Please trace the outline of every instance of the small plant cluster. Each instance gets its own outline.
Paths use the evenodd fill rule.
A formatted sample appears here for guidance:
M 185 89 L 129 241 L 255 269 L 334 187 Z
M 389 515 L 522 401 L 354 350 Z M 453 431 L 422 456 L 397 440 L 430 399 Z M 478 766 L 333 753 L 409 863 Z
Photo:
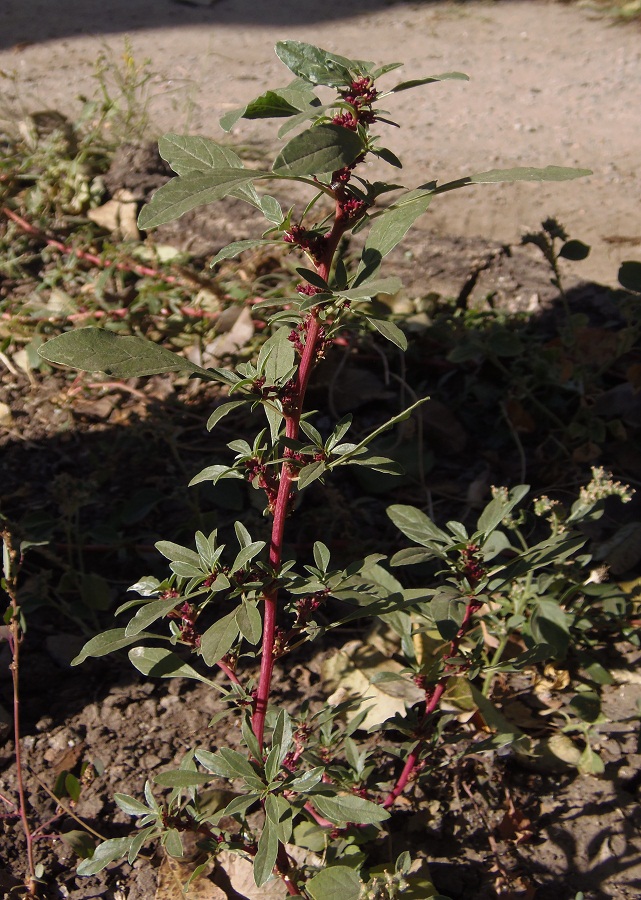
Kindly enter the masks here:
M 616 587 L 587 575 L 590 562 L 580 525 L 598 516 L 607 495 L 629 496 L 602 471 L 569 509 L 542 497 L 530 514 L 521 507 L 529 487 L 497 488 L 472 530 L 453 520 L 440 527 L 418 507 L 392 504 L 387 515 L 411 544 L 387 561 L 376 553 L 337 567 L 324 540 L 316 539 L 310 558 L 293 558 L 285 538 L 302 494 L 313 483 L 325 484 L 339 467 L 360 466 L 385 475 L 399 471 L 396 463 L 375 450 L 377 436 L 412 416 L 423 399 L 377 427 L 364 440 L 351 440 L 349 415 L 326 427 L 305 404 L 308 386 L 330 343 L 347 331 L 379 335 L 403 351 L 408 338 L 376 298 L 399 291 L 399 278 L 380 274 L 382 262 L 439 194 L 475 183 L 572 179 L 588 172 L 557 167 L 493 170 L 440 185 L 435 180 L 412 189 L 366 178 L 366 165 L 373 156 L 400 170 L 400 161 L 372 130 L 376 124 L 394 124 L 381 104 L 403 90 L 466 76 L 453 72 L 379 87 L 380 81 L 399 67 L 349 59 L 300 42 L 284 40 L 275 51 L 295 79 L 222 118 L 226 131 L 242 116 L 283 118 L 279 135 L 288 139 L 269 170 L 248 169 L 230 148 L 205 138 L 166 135 L 158 146 L 177 176 L 159 189 L 139 217 L 144 230 L 171 221 L 193 208 L 232 195 L 262 211 L 268 227 L 260 239 L 234 242 L 216 255 L 213 265 L 255 247 L 275 244 L 297 254 L 299 285 L 269 318 L 268 334 L 256 358 L 230 369 L 206 369 L 142 338 L 98 329 L 71 330 L 48 341 L 38 352 L 49 362 L 126 377 L 178 371 L 224 386 L 228 395 L 207 420 L 210 430 L 236 409 L 262 413 L 265 424 L 254 437 L 231 440 L 228 459 L 212 462 L 191 483 L 236 479 L 262 494 L 267 534 L 254 535 L 238 520 L 231 541 L 198 530 L 191 547 L 164 540 L 155 545 L 170 565 L 167 578 L 142 577 L 116 615 L 128 614 L 128 623 L 90 639 L 75 662 L 127 648 L 131 663 L 145 676 L 195 679 L 218 692 L 237 739 L 232 746 L 193 746 L 174 769 L 162 773 L 145 787 L 144 800 L 118 793 L 117 805 L 138 820 L 135 834 L 101 842 L 77 869 L 87 876 L 124 857 L 132 863 L 147 843 L 159 840 L 171 856 L 182 857 L 184 835 L 192 834 L 210 859 L 227 850 L 251 860 L 258 887 L 277 877 L 289 895 L 318 900 L 438 896 L 426 877 L 415 873 L 408 852 L 387 860 L 382 839 L 398 798 L 413 785 L 425 784 L 445 761 L 438 749 L 456 739 L 452 697 L 478 711 L 479 733 L 466 732 L 458 752 L 504 750 L 535 755 L 538 749 L 491 701 L 496 678 L 537 665 L 569 663 L 585 672 L 570 703 L 559 712 L 560 728 L 579 737 L 581 770 L 596 772 L 602 763 L 590 743 L 600 718 L 598 686 L 608 680 L 597 654 L 607 636 L 620 634 L 626 605 Z M 395 680 L 407 701 L 398 712 L 368 726 L 369 698 L 343 689 L 326 704 L 296 703 L 286 709 L 279 703 L 274 674 L 282 660 L 319 637 L 355 621 L 381 624 L 392 636 L 397 667 L 374 676 L 370 685 Z M 303 210 L 285 209 L 261 187 L 268 180 L 302 183 L 312 194 Z M 233 783 L 236 796 L 214 813 L 204 799 L 203 788 L 217 778 Z M 365 234 L 360 255 L 349 270 L 339 249 L 344 236 Z M 363 733 L 365 726 L 378 733 L 375 743 Z

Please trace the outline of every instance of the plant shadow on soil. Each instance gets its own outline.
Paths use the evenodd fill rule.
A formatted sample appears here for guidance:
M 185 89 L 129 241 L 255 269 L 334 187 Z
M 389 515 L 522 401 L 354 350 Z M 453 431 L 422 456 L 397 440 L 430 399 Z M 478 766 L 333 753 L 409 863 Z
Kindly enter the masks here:
M 226 722 L 209 732 L 206 724 L 219 707 L 210 690 L 181 680 L 159 683 L 141 681 L 126 659 L 93 660 L 74 670 L 67 665 L 87 633 L 110 626 L 107 608 L 117 606 L 128 583 L 159 568 L 153 542 L 161 537 L 190 544 L 194 528 L 230 530 L 235 518 L 242 518 L 255 538 L 265 536 L 267 526 L 254 491 L 232 482 L 184 493 L 189 477 L 225 453 L 223 446 L 244 424 L 228 419 L 219 433 L 206 436 L 203 425 L 217 394 L 194 390 L 194 382 L 172 387 L 161 377 L 128 384 L 135 389 L 104 395 L 90 387 L 69 399 L 70 375 L 58 372 L 32 388 L 25 377 L 4 386 L 21 438 L 4 442 L 3 514 L 22 525 L 29 537 L 48 536 L 49 545 L 32 550 L 22 579 L 29 629 L 23 652 L 23 732 L 29 765 L 50 789 L 61 772 L 78 772 L 82 762 L 100 761 L 106 772 L 84 790 L 76 810 L 91 824 L 111 837 L 125 832 L 128 820 L 110 800 L 114 790 L 140 795 L 144 781 L 178 758 L 193 741 L 213 746 L 231 739 Z M 603 778 L 524 771 L 507 758 L 470 757 L 416 795 L 393 819 L 393 856 L 408 846 L 426 851 L 438 889 L 454 898 L 495 896 L 497 858 L 519 883 L 539 885 L 536 897 L 571 900 L 580 889 L 589 898 L 628 896 L 641 886 L 640 823 L 635 772 L 641 758 L 632 728 L 623 726 L 605 739 L 606 772 Z M 585 465 L 552 458 L 538 432 L 524 425 L 518 442 L 508 428 L 479 428 L 496 396 L 496 373 L 472 362 L 447 368 L 446 353 L 434 354 L 434 337 L 425 333 L 412 340 L 406 377 L 437 404 L 422 419 L 424 434 L 418 443 L 415 429 L 403 432 L 397 449 L 408 448 L 412 457 L 429 448 L 424 464 L 439 520 L 477 515 L 470 487 L 476 479 L 483 494 L 491 483 L 515 483 L 525 455 L 537 490 L 549 490 L 562 473 L 585 474 Z M 301 502 L 295 551 L 304 557 L 320 532 L 340 564 L 377 549 L 392 552 L 401 545 L 383 511 L 390 502 L 424 503 L 426 490 L 415 472 L 384 493 L 372 494 L 352 476 L 338 477 L 327 493 L 315 485 Z M 381 376 L 381 355 L 370 346 L 350 359 L 341 373 L 341 398 L 354 396 L 355 427 L 364 432 L 397 411 L 397 393 Z M 72 854 L 60 843 L 38 842 L 37 853 L 48 852 L 48 870 L 71 898 L 116 897 L 118 886 L 127 883 L 131 900 L 149 895 L 149 876 L 125 866 L 89 879 L 75 878 Z M 303 697 L 321 703 L 319 661 L 300 652 L 278 677 L 281 702 L 297 707 Z M 571 308 L 590 309 L 594 318 L 611 322 L 615 311 L 604 306 L 602 288 L 584 285 L 567 295 Z M 523 843 L 501 838 L 498 823 L 505 812 L 506 790 L 525 817 Z M 627 438 L 603 443 L 602 460 L 625 466 L 621 451 L 637 434 L 630 409 Z M 53 813 L 52 800 L 29 774 L 28 788 L 35 817 L 42 821 Z M 14 876 L 23 871 L 18 826 L 0 839 Z M 457 391 L 470 391 L 470 381 L 488 386 L 488 398 L 476 391 L 476 411 L 469 415 L 452 401 Z M 330 387 L 321 372 L 310 392 L 322 420 Z M 1 752 L 3 793 L 15 778 L 10 741 Z M 619 702 L 613 687 L 610 715 L 622 719 L 633 712 L 635 696 Z M 632 659 L 625 647 L 610 648 L 608 666 L 624 670 Z M 553 302 L 535 324 L 537 329 L 551 329 L 558 313 Z M 11 707 L 5 657 L 0 682 L 3 705 Z M 532 322 L 505 323 L 511 339 L 532 327 Z M 470 274 L 461 283 L 460 302 L 467 302 Z M 101 584 L 81 581 L 92 573 L 101 576 Z M 487 833 L 499 834 L 494 855 Z M 638 478 L 634 453 L 626 464 Z M 76 826 L 64 815 L 61 831 Z M 363 387 L 369 385 L 369 400 L 362 402 Z M 118 599 L 103 589 L 115 585 Z M 102 598 L 96 610 L 92 590 Z
M 228 0 L 164 0 L 152 3 L 146 0 L 118 0 L 107 7 L 97 0 L 84 0 L 82 17 L 78 13 L 77 0 L 59 0 L 55 7 L 38 3 L 37 15 L 30 0 L 24 0 L 21 4 L 4 15 L 0 35 L 0 49 L 89 34 L 103 35 L 129 33 L 149 28 L 151 22 L 154 29 L 202 26 L 289 27 L 306 26 L 352 18 L 393 7 L 409 5 L 410 0 L 355 0 L 348 4 L 338 0 L 327 0 L 322 5 L 313 0 L 282 0 L 278 3 L 259 4 Z M 411 5 L 437 6 L 445 0 L 411 0 Z M 454 0 L 462 6 L 470 0 Z

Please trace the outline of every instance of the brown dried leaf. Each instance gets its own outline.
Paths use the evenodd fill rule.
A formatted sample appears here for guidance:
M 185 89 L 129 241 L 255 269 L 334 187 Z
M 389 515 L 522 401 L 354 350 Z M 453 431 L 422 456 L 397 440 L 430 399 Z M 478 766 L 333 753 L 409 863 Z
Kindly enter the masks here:
M 227 900 L 228 895 L 205 874 L 206 870 L 191 882 L 188 892 L 183 891 L 183 887 L 188 881 L 198 864 L 198 860 L 190 861 L 185 861 L 165 856 L 158 870 L 157 886 L 154 900 L 192 900 Z

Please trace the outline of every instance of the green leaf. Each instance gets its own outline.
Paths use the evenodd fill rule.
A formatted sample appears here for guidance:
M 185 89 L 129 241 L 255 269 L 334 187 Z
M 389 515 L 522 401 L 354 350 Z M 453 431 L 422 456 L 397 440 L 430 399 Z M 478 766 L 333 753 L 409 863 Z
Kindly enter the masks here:
M 302 490 L 314 481 L 322 476 L 326 469 L 326 465 L 323 460 L 319 460 L 305 466 L 300 470 L 297 481 L 298 489 Z
M 305 885 L 306 890 L 314 900 L 357 900 L 361 895 L 361 882 L 355 870 L 349 867 L 340 865 L 327 867 L 312 877 Z
M 519 485 L 510 490 L 507 500 L 503 500 L 499 495 L 495 496 L 485 508 L 478 519 L 477 529 L 484 534 L 486 540 L 508 515 L 515 506 L 525 497 L 529 490 L 529 485 Z
M 592 170 L 555 166 L 548 166 L 543 168 L 525 167 L 519 167 L 503 170 L 495 169 L 470 176 L 470 183 L 502 183 L 523 182 L 561 182 L 591 175 Z
M 182 769 L 176 769 L 163 772 L 154 777 L 153 781 L 160 786 L 171 787 L 189 787 L 202 785 L 212 782 L 212 777 L 210 774 Z
M 358 62 L 329 52 L 307 43 L 290 40 L 278 42 L 275 48 L 278 58 L 297 76 L 313 84 L 320 84 L 335 87 L 346 86 L 352 82 L 351 71 L 360 68 Z
M 262 619 L 257 607 L 256 603 L 249 601 L 244 601 L 236 612 L 236 622 L 240 632 L 247 641 L 253 645 L 255 645 L 259 642 L 262 635 Z
M 168 855 L 179 860 L 184 854 L 184 850 L 180 833 L 176 828 L 170 828 L 163 836 L 163 845 Z
M 362 140 L 358 133 L 337 125 L 326 124 L 309 128 L 289 141 L 279 154 L 272 167 L 274 174 L 282 176 L 300 176 L 323 175 L 352 164 L 365 148 Z
M 440 635 L 444 640 L 449 641 L 455 638 L 463 622 L 466 607 L 466 603 L 458 596 L 450 596 L 448 589 L 444 589 L 432 599 L 429 609 Z
M 86 831 L 76 830 L 60 833 L 59 836 L 66 845 L 78 856 L 82 859 L 88 859 L 93 856 L 95 849 L 95 844 L 93 838 Z
M 278 837 L 278 829 L 270 819 L 266 818 L 263 830 L 258 843 L 258 847 L 254 861 L 254 865 L 253 872 L 256 885 L 260 887 L 270 879 L 272 875 L 278 853 L 279 842 Z
M 330 561 L 330 552 L 326 545 L 319 541 L 315 541 L 313 548 L 313 555 L 316 567 L 323 572 L 327 571 Z
M 179 598 L 168 599 L 152 601 L 140 607 L 137 613 L 129 622 L 126 628 L 126 635 L 138 637 L 146 628 L 154 622 L 163 617 L 175 607 L 179 603 Z
M 339 795 L 333 796 L 321 794 L 315 794 L 310 798 L 319 813 L 333 823 L 337 825 L 343 825 L 348 823 L 363 824 L 374 824 L 386 820 L 390 814 L 378 804 L 353 795 Z
M 236 572 L 242 569 L 261 552 L 265 545 L 265 541 L 255 541 L 243 547 L 238 554 L 231 567 L 231 572 Z
M 592 724 L 597 722 L 601 714 L 601 702 L 599 696 L 595 692 L 589 691 L 577 693 L 570 702 L 570 707 L 575 714 L 583 721 Z
M 222 691 L 218 685 L 201 675 L 192 667 L 186 663 L 174 652 L 163 648 L 134 647 L 129 652 L 129 659 L 136 669 L 146 676 L 159 677 L 181 677 L 193 679 L 217 688 Z
M 379 268 L 380 262 L 403 238 L 418 218 L 426 212 L 433 195 L 433 189 L 419 189 L 406 194 L 379 216 L 373 219 L 373 223 L 367 238 L 358 271 L 371 270 L 372 274 Z
M 390 321 L 370 318 L 366 317 L 368 322 L 384 337 L 403 351 L 407 351 L 408 343 L 406 336 L 397 325 Z
M 222 167 L 208 172 L 193 171 L 186 175 L 174 178 L 156 191 L 151 200 L 142 210 L 138 218 L 138 225 L 144 231 L 172 221 L 193 209 L 220 199 L 253 181 L 267 176 L 268 173 L 231 167 Z
M 241 778 L 255 790 L 264 790 L 265 784 L 253 765 L 240 752 L 227 748 L 222 748 L 214 753 L 203 750 L 197 750 L 195 755 L 199 762 L 211 771 L 220 776 L 228 779 Z
M 460 80 L 469 81 L 469 77 L 463 73 L 454 71 L 445 73 L 438 75 L 405 81 L 398 84 L 387 92 L 391 94 L 407 90 L 422 85 L 448 80 Z
M 396 294 L 402 287 L 402 282 L 400 278 L 396 276 L 382 278 L 365 280 L 361 280 L 357 287 L 342 291 L 335 291 L 342 297 L 351 300 L 365 299 L 375 297 L 379 294 L 390 295 Z
M 170 541 L 159 541 L 153 546 L 166 558 L 173 562 L 176 561 L 190 564 L 199 567 L 200 563 L 200 557 L 196 552 L 188 548 Z
M 252 249 L 259 246 L 280 244 L 284 242 L 273 240 L 257 239 L 253 240 L 250 239 L 233 242 L 219 251 L 210 263 L 210 267 L 214 267 L 215 265 L 223 260 L 237 257 L 248 249 Z
M 288 785 L 292 790 L 301 793 L 306 793 L 318 784 L 321 780 L 324 774 L 325 770 L 323 766 L 317 766 L 304 774 L 293 779 Z
M 209 418 L 206 424 L 207 430 L 211 431 L 220 420 L 233 410 L 245 404 L 246 400 L 234 400 L 225 403 L 216 408 Z
M 127 647 L 143 638 L 155 636 L 152 634 L 145 634 L 127 635 L 125 627 L 108 630 L 98 635 L 88 641 L 83 647 L 79 654 L 71 661 L 71 665 L 75 666 L 80 664 L 90 657 L 94 658 L 103 656 L 107 654 Z
M 570 642 L 569 621 L 566 612 L 553 600 L 540 599 L 537 603 L 530 621 L 530 628 L 532 635 L 537 642 L 547 644 L 551 647 L 557 659 L 565 657 Z
M 271 385 L 276 384 L 282 379 L 288 376 L 295 364 L 296 358 L 296 352 L 292 343 L 288 339 L 291 329 L 283 327 L 276 330 L 262 346 L 258 357 L 257 366 L 258 370 L 265 376 L 267 384 Z
M 221 479 L 226 478 L 243 479 L 243 475 L 238 471 L 229 466 L 219 465 L 208 466 L 191 479 L 188 486 L 194 486 L 202 482 L 210 481 L 215 484 Z
M 522 167 L 501 170 L 495 169 L 462 178 L 439 186 L 434 189 L 434 193 L 439 194 L 451 191 L 470 184 L 493 183 L 538 182 L 561 182 L 587 176 L 593 174 L 591 170 L 554 166 L 548 166 L 544 168 Z
M 118 336 L 112 332 L 96 328 L 84 328 L 66 332 L 51 339 L 38 348 L 38 354 L 47 361 L 91 372 L 104 372 L 112 376 L 125 378 L 164 373 L 174 371 L 185 371 L 207 379 L 231 382 L 227 379 L 192 363 L 188 360 L 165 348 L 138 336 Z
M 409 538 L 422 545 L 429 547 L 432 542 L 440 543 L 448 545 L 452 542 L 450 537 L 440 529 L 421 511 L 414 507 L 403 505 L 391 505 L 386 512 L 389 517 L 399 530 Z
M 637 261 L 624 261 L 621 265 L 618 272 L 618 279 L 620 284 L 627 290 L 641 294 L 641 262 Z
M 590 252 L 590 247 L 581 241 L 576 239 L 574 240 L 570 240 L 563 244 L 559 252 L 559 256 L 572 261 L 580 261 L 586 259 Z
M 81 862 L 77 869 L 77 874 L 84 876 L 92 875 L 98 873 L 110 863 L 126 856 L 132 839 L 131 837 L 126 837 L 107 840 L 101 843 L 96 847 L 92 857 Z
M 194 172 L 199 173 L 209 173 L 216 169 L 244 169 L 244 165 L 241 159 L 231 148 L 225 147 L 208 138 L 200 136 L 181 135 L 170 133 L 159 138 L 158 147 L 160 156 L 167 162 L 178 175 L 186 175 Z
M 114 799 L 118 806 L 127 814 L 133 816 L 142 816 L 150 814 L 152 812 L 148 806 L 128 795 L 120 793 L 114 793 Z
M 211 667 L 225 656 L 234 644 L 239 634 L 239 627 L 236 620 L 236 609 L 219 620 L 204 632 L 201 638 L 201 654 L 206 664 Z
M 292 116 L 313 103 L 318 101 L 313 90 L 307 82 L 301 79 L 296 79 L 287 86 L 268 91 L 258 97 L 245 106 L 232 110 L 220 118 L 221 129 L 228 132 L 240 118 L 253 119 L 258 118 Z
M 288 801 L 282 795 L 269 794 L 265 800 L 265 810 L 267 818 L 273 823 L 277 830 L 278 837 L 281 842 L 286 843 L 290 841 L 293 829 L 293 811 Z

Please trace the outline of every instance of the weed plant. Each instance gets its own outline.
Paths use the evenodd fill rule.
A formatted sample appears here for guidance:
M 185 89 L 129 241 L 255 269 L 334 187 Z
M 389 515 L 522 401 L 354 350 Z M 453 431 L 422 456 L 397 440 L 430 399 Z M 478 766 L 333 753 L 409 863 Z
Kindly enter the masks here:
M 232 480 L 249 485 L 263 499 L 266 534 L 253 534 L 238 520 L 231 541 L 198 530 L 190 546 L 163 539 L 155 546 L 170 565 L 166 578 L 142 577 L 116 615 L 128 615 L 128 623 L 90 639 L 75 662 L 125 649 L 143 676 L 196 679 L 220 694 L 225 715 L 242 736 L 241 747 L 197 745 L 185 753 L 178 766 L 146 784 L 144 800 L 118 793 L 117 804 L 138 821 L 135 833 L 88 848 L 78 873 L 89 875 L 124 857 L 132 863 L 147 843 L 159 840 L 171 856 L 182 857 L 189 832 L 210 859 L 227 850 L 251 860 L 257 886 L 279 877 L 289 895 L 318 900 L 438 896 L 426 873 L 415 871 L 409 852 L 387 859 L 384 839 L 400 795 L 427 784 L 439 768 L 464 754 L 499 751 L 534 756 L 542 751 L 491 700 L 495 683 L 514 673 L 545 665 L 581 672 L 555 726 L 577 750 L 575 764 L 584 773 L 603 770 L 592 741 L 601 718 L 599 688 L 610 679 L 598 656 L 604 642 L 622 634 L 627 605 L 619 590 L 593 574 L 582 526 L 598 517 L 608 496 L 629 500 L 629 492 L 599 468 L 575 501 L 566 507 L 546 496 L 527 506 L 527 485 L 496 488 L 472 529 L 457 520 L 438 524 L 421 509 L 403 504 L 390 505 L 387 515 L 409 543 L 388 560 L 378 552 L 337 566 L 320 534 L 309 556 L 294 557 L 286 540 L 289 524 L 309 486 L 330 483 L 336 469 L 356 466 L 380 478 L 398 472 L 397 462 L 377 451 L 377 438 L 416 415 L 426 397 L 371 430 L 363 440 L 352 438 L 350 415 L 324 426 L 305 403 L 310 377 L 333 343 L 349 332 L 384 338 L 401 351 L 407 350 L 407 335 L 379 299 L 399 291 L 400 279 L 382 273 L 382 262 L 438 195 L 476 183 L 573 179 L 588 172 L 557 167 L 493 170 L 441 185 L 434 181 L 409 190 L 395 183 L 366 180 L 367 164 L 372 155 L 398 170 L 402 164 L 372 131 L 374 124 L 394 124 L 379 104 L 399 92 L 465 76 L 454 72 L 378 87 L 400 64 L 382 66 L 338 56 L 304 43 L 284 40 L 275 50 L 295 79 L 222 118 L 226 131 L 242 116 L 283 118 L 279 135 L 288 139 L 269 170 L 248 169 L 231 149 L 206 138 L 166 135 L 158 146 L 178 176 L 159 189 L 140 215 L 140 228 L 151 229 L 225 196 L 238 197 L 263 212 L 268 227 L 260 239 L 236 241 L 216 254 L 213 266 L 251 249 L 274 245 L 297 255 L 299 285 L 268 317 L 268 334 L 255 358 L 228 369 L 207 369 L 137 335 L 92 328 L 69 330 L 46 342 L 39 351 L 43 360 L 124 378 L 176 371 L 224 386 L 229 396 L 209 415 L 208 430 L 243 409 L 263 415 L 264 427 L 229 442 L 227 458 L 214 461 L 192 479 L 191 485 Z M 290 654 L 354 621 L 385 629 L 390 664 L 367 671 L 367 689 L 354 689 L 348 666 L 332 668 L 337 688 L 327 702 L 280 704 L 274 672 Z M 261 189 L 267 180 L 303 184 L 311 198 L 303 210 L 287 209 Z M 232 800 L 216 810 L 206 800 L 206 787 L 221 778 L 236 789 Z M 339 249 L 345 234 L 366 234 L 362 252 L 349 270 Z M 394 682 L 400 702 L 394 712 L 377 708 L 376 688 Z M 458 727 L 455 706 L 476 712 L 476 730 Z

